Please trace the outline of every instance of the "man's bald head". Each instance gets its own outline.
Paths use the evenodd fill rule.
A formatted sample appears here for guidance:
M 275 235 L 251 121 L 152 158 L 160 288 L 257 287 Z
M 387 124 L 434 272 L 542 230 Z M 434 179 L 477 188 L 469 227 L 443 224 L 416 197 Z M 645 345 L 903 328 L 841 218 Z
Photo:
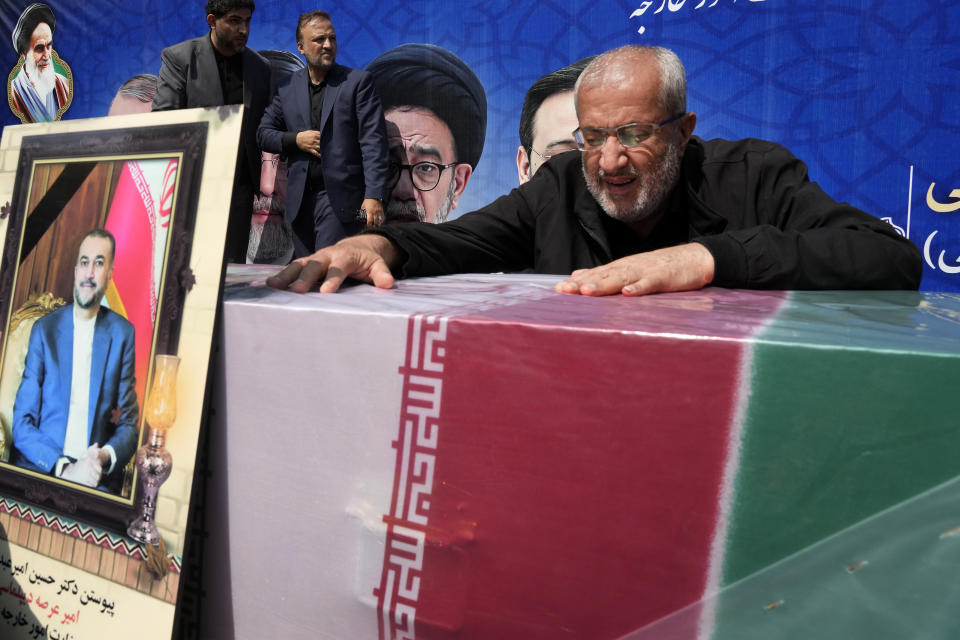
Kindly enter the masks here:
M 575 89 L 575 103 L 579 114 L 579 98 L 581 91 L 598 86 L 623 86 L 630 83 L 636 76 L 638 68 L 654 65 L 658 68 L 659 76 L 658 104 L 666 113 L 686 113 L 686 79 L 683 64 L 674 52 L 664 47 L 628 45 L 604 53 L 595 57 L 578 78 Z
M 588 188 L 606 214 L 628 225 L 641 236 L 648 234 L 666 212 L 668 199 L 678 181 L 683 154 L 697 122 L 695 114 L 686 112 L 685 77 L 682 65 L 674 53 L 664 48 L 631 46 L 616 49 L 597 57 L 584 71 L 578 81 L 575 95 L 582 166 Z

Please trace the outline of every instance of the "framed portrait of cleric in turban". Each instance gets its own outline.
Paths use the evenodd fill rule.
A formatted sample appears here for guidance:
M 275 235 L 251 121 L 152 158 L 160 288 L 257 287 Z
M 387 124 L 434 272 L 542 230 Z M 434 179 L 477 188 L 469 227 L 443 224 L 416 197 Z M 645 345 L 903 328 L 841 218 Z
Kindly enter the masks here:
M 24 123 L 46 122 L 59 120 L 73 101 L 73 77 L 69 66 L 57 53 L 54 47 L 54 39 L 57 23 L 54 13 L 50 7 L 43 3 L 34 3 L 27 6 L 20 15 L 11 35 L 12 46 L 20 58 L 8 76 L 7 89 L 8 103 L 13 113 Z
M 0 154 L 11 159 L 0 172 L 0 510 L 0 528 L 36 529 L 74 550 L 83 540 L 92 552 L 108 548 L 118 562 L 148 564 L 162 574 L 167 603 L 175 606 L 205 400 L 214 322 L 223 274 L 223 253 L 229 203 L 220 196 L 230 190 L 236 157 L 226 150 L 238 148 L 241 106 L 11 126 L 4 129 Z M 23 539 L 32 568 L 52 558 L 73 568 L 49 566 L 50 575 L 94 585 L 85 560 L 54 553 Z M 111 577 L 135 597 L 147 584 L 113 571 Z M 88 627 L 90 637 L 120 637 L 119 629 L 104 622 Z M 69 594 L 46 594 L 68 607 Z

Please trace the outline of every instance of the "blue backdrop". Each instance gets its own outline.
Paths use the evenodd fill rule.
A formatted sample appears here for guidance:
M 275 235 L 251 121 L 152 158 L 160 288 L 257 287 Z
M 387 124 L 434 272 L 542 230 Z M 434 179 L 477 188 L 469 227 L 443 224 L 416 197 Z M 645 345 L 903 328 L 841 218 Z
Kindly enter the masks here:
M 358 0 L 319 5 L 302 1 L 259 0 L 254 16 L 249 47 L 296 51 L 294 32 L 298 13 L 322 7 L 332 14 L 339 45 L 338 62 L 360 68 L 380 53 L 404 42 L 428 42 L 451 50 L 471 66 L 486 89 L 489 109 L 484 153 L 454 215 L 477 208 L 516 185 L 517 126 L 524 93 L 536 77 L 583 57 L 626 43 L 660 44 L 675 49 L 688 68 L 689 108 L 698 114 L 697 133 L 703 137 L 762 137 L 785 144 L 809 164 L 811 176 L 830 193 L 893 223 L 925 252 L 924 290 L 960 291 L 960 198 L 950 194 L 960 187 L 960 168 L 955 150 L 960 144 L 960 3 L 950 0 L 687 0 L 489 0 L 481 2 Z M 207 32 L 202 2 L 128 0 L 48 1 L 58 18 L 54 48 L 74 71 L 74 101 L 63 119 L 103 116 L 121 82 L 138 73 L 158 73 L 162 47 Z M 27 1 L 0 0 L 3 33 L 9 34 Z M 9 41 L 3 49 L 3 68 L 12 70 L 18 59 Z M 3 125 L 19 121 L 5 108 Z

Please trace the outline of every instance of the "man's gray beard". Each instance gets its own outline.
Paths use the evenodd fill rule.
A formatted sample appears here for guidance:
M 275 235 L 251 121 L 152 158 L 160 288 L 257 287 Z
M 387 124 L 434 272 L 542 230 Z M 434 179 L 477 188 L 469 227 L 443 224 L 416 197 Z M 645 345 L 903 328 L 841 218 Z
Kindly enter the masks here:
M 25 59 L 25 64 L 28 76 L 39 96 L 44 97 L 54 90 L 56 83 L 56 76 L 52 62 L 47 64 L 42 72 L 37 68 L 33 54 L 29 52 Z
M 607 215 L 624 223 L 638 222 L 656 213 L 676 185 L 679 175 L 683 151 L 680 145 L 671 143 L 665 151 L 661 161 L 647 175 L 641 175 L 629 164 L 622 174 L 635 176 L 640 182 L 640 190 L 631 207 L 624 210 L 618 210 L 615 204 L 602 189 L 602 178 L 607 174 L 600 168 L 595 176 L 589 175 L 586 165 L 586 157 L 582 162 L 582 170 L 589 191 Z
M 399 219 L 405 219 L 415 213 L 419 221 L 424 222 L 427 220 L 426 212 L 422 205 L 417 200 L 403 201 L 397 201 L 391 200 L 388 204 L 386 210 L 386 221 L 388 224 Z M 434 219 L 433 223 L 440 223 L 446 221 L 452 208 L 453 201 L 456 188 L 456 180 L 452 178 L 447 193 Z

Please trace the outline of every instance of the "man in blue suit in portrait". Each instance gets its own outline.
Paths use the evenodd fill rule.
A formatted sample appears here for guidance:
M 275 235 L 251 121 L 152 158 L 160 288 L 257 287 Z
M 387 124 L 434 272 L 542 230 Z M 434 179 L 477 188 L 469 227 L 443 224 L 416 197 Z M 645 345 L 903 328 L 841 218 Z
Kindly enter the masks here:
M 364 225 L 379 226 L 384 220 L 383 200 L 387 195 L 389 154 L 383 110 L 371 76 L 368 72 L 336 64 L 337 45 L 336 36 L 329 14 L 322 10 L 300 15 L 296 32 L 298 49 L 307 61 L 307 67 L 295 72 L 278 87 L 277 94 L 266 110 L 256 135 L 262 151 L 286 155 L 288 161 L 286 217 L 293 225 L 295 257 L 304 256 L 361 230 Z
M 82 238 L 74 271 L 74 302 L 58 309 L 37 320 L 32 328 L 23 376 L 14 402 L 12 465 L 119 494 L 122 487 L 123 469 L 134 453 L 138 443 L 138 408 L 135 386 L 134 326 L 124 318 L 100 304 L 112 275 L 115 244 L 113 236 L 104 229 L 94 229 Z

